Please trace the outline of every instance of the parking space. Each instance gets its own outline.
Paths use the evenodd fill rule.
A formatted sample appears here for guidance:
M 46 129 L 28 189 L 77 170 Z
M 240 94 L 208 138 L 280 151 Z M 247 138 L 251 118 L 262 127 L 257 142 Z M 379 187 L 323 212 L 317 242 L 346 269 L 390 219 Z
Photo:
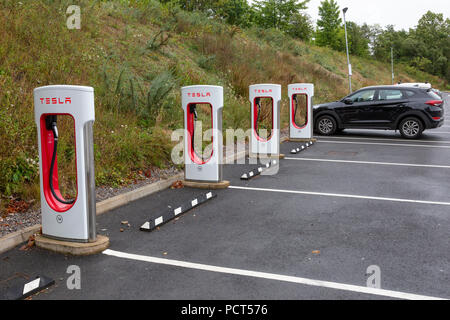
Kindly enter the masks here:
M 153 233 L 142 233 L 135 227 L 123 232 L 119 231 L 120 221 L 127 218 L 132 226 L 137 226 L 152 212 L 162 209 L 174 199 L 188 200 L 195 192 L 186 190 L 168 190 L 116 210 L 100 218 L 99 227 L 111 237 L 111 250 L 121 252 L 206 265 L 332 282 L 337 284 L 364 287 L 366 279 L 365 270 L 370 265 L 379 265 L 382 271 L 383 289 L 448 298 L 448 257 L 443 253 L 448 247 L 446 236 L 449 226 L 448 220 L 441 216 L 443 210 L 438 206 L 419 206 L 408 204 L 311 196 L 295 196 L 277 193 L 268 195 L 255 191 L 227 190 L 219 192 L 217 199 L 200 207 Z M 103 255 L 86 258 L 67 258 L 35 249 L 26 253 L 15 250 L 9 254 L 2 273 L 16 271 L 19 264 L 23 273 L 45 273 L 57 278 L 66 278 L 65 269 L 72 264 L 79 265 L 83 273 L 83 287 L 81 291 L 68 291 L 63 281 L 47 295 L 42 295 L 37 298 L 107 298 L 244 299 L 249 298 L 260 299 L 368 299 L 381 297 L 357 292 L 291 283 L 284 281 L 198 270 L 194 268 L 176 267 Z M 321 254 L 313 254 L 318 249 Z
M 296 156 L 288 153 L 297 143 L 284 143 L 281 150 L 287 157 L 281 164 L 278 175 L 260 176 L 249 181 L 241 181 L 240 176 L 255 165 L 226 165 L 223 176 L 233 185 L 228 189 L 217 191 L 218 197 L 149 233 L 139 231 L 139 226 L 151 216 L 191 199 L 202 192 L 194 189 L 165 190 L 129 204 L 99 217 L 97 230 L 111 238 L 110 250 L 102 254 L 86 258 L 61 256 L 37 249 L 22 252 L 17 248 L 0 256 L 1 263 L 0 278 L 7 279 L 18 272 L 30 275 L 43 274 L 57 279 L 57 285 L 37 299 L 315 299 L 352 299 L 421 298 L 412 294 L 450 299 L 450 258 L 448 251 L 450 244 L 450 195 L 447 182 L 450 175 L 450 137 L 443 134 L 426 135 L 420 141 L 405 141 L 392 132 L 349 131 L 340 136 L 320 139 L 319 143 Z M 67 267 L 74 264 L 80 266 L 82 273 L 82 290 L 68 290 L 65 285 Z M 381 290 L 366 287 L 367 268 L 373 265 L 379 266 L 381 273 Z M 129 221 L 131 227 L 121 231 L 123 220 Z M 11 285 L 3 282 L 0 287 Z
M 450 165 L 449 157 L 450 153 L 450 139 L 439 136 L 440 140 L 423 138 L 419 140 L 406 140 L 396 136 L 394 132 L 388 131 L 389 132 L 381 131 L 377 134 L 374 130 L 346 130 L 344 134 L 328 137 L 320 137 L 317 145 L 312 149 L 308 150 L 308 154 L 301 153 L 297 156 L 304 157 L 319 157 L 325 159 L 339 159 L 361 161 L 373 161 L 399 163 L 404 163 L 430 165 Z M 282 145 L 282 151 L 291 158 L 289 149 L 293 145 Z

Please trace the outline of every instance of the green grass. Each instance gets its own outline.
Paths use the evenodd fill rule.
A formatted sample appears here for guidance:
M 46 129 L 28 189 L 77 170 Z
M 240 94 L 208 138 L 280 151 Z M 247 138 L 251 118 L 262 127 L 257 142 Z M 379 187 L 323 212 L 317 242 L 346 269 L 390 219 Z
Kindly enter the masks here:
M 309 45 L 286 36 L 275 30 L 243 30 L 207 18 L 199 13 L 188 13 L 169 5 L 165 7 L 155 0 L 135 1 L 98 1 L 90 0 L 72 1 L 56 0 L 26 1 L 0 0 L 0 132 L 0 192 L 3 198 L 12 196 L 28 200 L 39 199 L 39 178 L 36 164 L 38 153 L 33 111 L 33 88 L 40 86 L 58 84 L 87 85 L 95 88 L 96 121 L 94 127 L 96 182 L 98 186 L 117 186 L 129 183 L 135 179 L 140 171 L 155 167 L 163 168 L 171 165 L 170 155 L 173 144 L 170 140 L 170 131 L 183 126 L 180 92 L 182 86 L 201 84 L 220 85 L 224 87 L 225 100 L 223 128 L 248 128 L 250 124 L 250 111 L 248 99 L 248 86 L 255 83 L 278 83 L 283 85 L 283 126 L 287 125 L 288 118 L 287 85 L 296 82 L 313 82 L 316 86 L 315 102 L 335 100 L 347 94 L 346 65 L 345 54 Z M 352 57 L 354 87 L 358 88 L 373 84 L 390 83 L 390 65 L 367 59 Z M 399 65 L 396 73 L 402 81 L 430 81 L 442 90 L 449 87 L 439 78 Z M 73 2 L 80 5 L 82 17 L 81 30 L 67 30 L 65 10 Z M 65 156 L 60 159 L 59 170 L 70 176 L 74 170 L 69 143 L 63 135 L 60 151 Z M 69 191 L 72 186 L 69 179 L 61 186 Z

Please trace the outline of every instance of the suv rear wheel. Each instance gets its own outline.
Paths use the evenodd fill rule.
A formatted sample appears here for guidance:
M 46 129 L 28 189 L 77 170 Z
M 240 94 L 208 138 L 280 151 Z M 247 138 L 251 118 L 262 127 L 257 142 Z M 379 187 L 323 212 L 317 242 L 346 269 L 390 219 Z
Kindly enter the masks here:
M 317 120 L 316 129 L 316 130 L 319 134 L 327 136 L 333 135 L 336 131 L 337 129 L 337 125 L 336 120 L 332 117 L 328 115 L 326 115 L 321 117 Z
M 421 136 L 424 129 L 422 122 L 418 119 L 414 117 L 410 117 L 401 121 L 400 125 L 399 126 L 399 130 L 402 136 L 407 139 L 417 139 Z

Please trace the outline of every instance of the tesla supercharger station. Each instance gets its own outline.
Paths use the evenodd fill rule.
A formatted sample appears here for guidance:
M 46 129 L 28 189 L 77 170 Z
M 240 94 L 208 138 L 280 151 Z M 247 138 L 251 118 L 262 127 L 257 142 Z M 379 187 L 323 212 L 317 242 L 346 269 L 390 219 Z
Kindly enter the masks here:
M 290 140 L 309 140 L 313 138 L 313 112 L 312 108 L 313 104 L 314 89 L 314 85 L 305 83 L 306 84 L 292 84 L 288 86 L 288 92 L 290 104 L 289 112 L 290 114 Z M 296 123 L 296 117 L 297 113 L 302 111 L 299 108 L 301 104 L 301 99 L 305 100 L 306 114 L 306 119 L 305 123 Z
M 186 181 L 218 183 L 222 181 L 222 165 L 223 151 L 222 128 L 223 92 L 223 87 L 217 86 L 197 85 L 182 88 L 182 107 L 184 111 L 185 136 L 184 143 L 185 177 Z M 194 146 L 194 141 L 197 118 L 197 105 L 209 105 L 211 114 L 211 126 L 212 132 L 211 139 L 212 149 L 211 154 L 208 159 L 204 159 L 196 153 Z
M 281 96 L 281 85 L 271 84 L 258 84 L 256 85 L 251 85 L 249 89 L 249 97 L 251 105 L 251 143 L 250 156 L 271 156 L 280 157 L 280 118 Z M 258 123 L 261 112 L 261 99 L 264 98 L 271 99 L 272 105 L 272 126 L 271 135 L 266 138 L 260 136 L 260 132 L 258 128 Z
M 76 242 L 94 242 L 96 238 L 96 211 L 93 143 L 93 124 L 95 119 L 94 106 L 94 91 L 92 87 L 57 85 L 37 88 L 34 91 L 35 121 L 37 126 L 40 164 L 40 183 L 42 226 L 42 232 L 45 237 L 60 240 Z M 76 172 L 77 194 L 75 199 L 64 199 L 60 191 L 58 181 L 58 161 L 57 157 L 58 131 L 57 123 L 60 116 L 70 116 L 73 120 L 74 128 L 76 163 Z

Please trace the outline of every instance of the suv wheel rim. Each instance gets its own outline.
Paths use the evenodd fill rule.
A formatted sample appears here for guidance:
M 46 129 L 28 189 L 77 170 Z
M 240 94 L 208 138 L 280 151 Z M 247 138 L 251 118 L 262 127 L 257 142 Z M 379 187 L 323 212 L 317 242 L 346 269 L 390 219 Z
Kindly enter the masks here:
M 408 120 L 410 121 L 407 121 L 403 124 L 402 129 L 405 135 L 410 136 L 408 137 L 416 136 L 420 131 L 420 127 L 418 122 L 413 120 Z
M 330 119 L 326 118 L 319 121 L 319 129 L 321 133 L 327 134 L 331 132 L 334 126 L 333 122 Z

